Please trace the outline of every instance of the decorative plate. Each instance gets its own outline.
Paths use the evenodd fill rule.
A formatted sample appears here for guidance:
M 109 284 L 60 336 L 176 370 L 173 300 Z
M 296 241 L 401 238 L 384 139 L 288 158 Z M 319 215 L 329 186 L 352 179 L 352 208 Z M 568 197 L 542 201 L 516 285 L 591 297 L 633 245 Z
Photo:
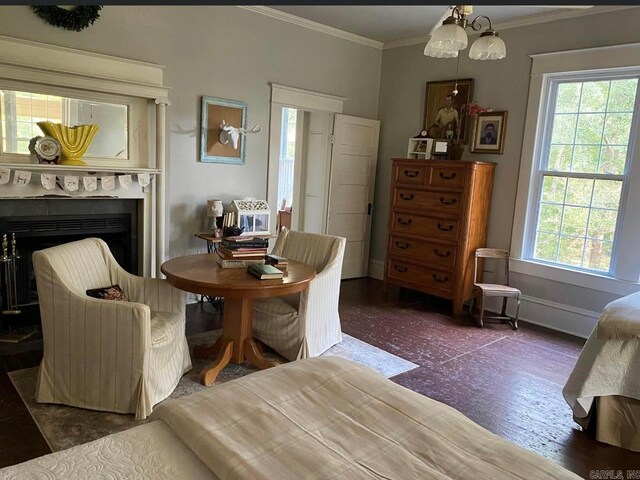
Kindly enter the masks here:
M 34 145 L 34 150 L 38 158 L 42 162 L 51 163 L 55 162 L 60 158 L 61 148 L 60 144 L 55 138 L 48 136 L 41 137 L 37 137 L 36 141 Z

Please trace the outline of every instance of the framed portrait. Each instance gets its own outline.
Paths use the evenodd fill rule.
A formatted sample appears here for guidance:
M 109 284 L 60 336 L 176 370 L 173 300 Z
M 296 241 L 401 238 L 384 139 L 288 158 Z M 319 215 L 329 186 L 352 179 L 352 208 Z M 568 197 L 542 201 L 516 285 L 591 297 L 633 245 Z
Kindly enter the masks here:
M 428 131 L 428 136 L 435 139 L 454 140 L 459 136 L 461 143 L 466 144 L 468 140 L 468 133 L 467 118 L 461 114 L 461 107 L 471 101 L 473 93 L 473 79 L 462 79 L 457 81 L 458 95 L 452 95 L 456 85 L 456 80 L 427 82 L 426 89 L 424 119 L 424 130 Z
M 240 135 L 236 149 L 229 141 L 226 145 L 220 142 L 221 125 L 223 121 L 232 126 L 246 128 L 247 106 L 245 102 L 202 96 L 200 155 L 200 161 L 207 163 L 245 164 L 245 135 Z
M 507 111 L 493 111 L 480 113 L 475 119 L 472 140 L 470 149 L 471 153 L 481 153 L 502 154 L 504 150 L 504 146 L 508 113 Z

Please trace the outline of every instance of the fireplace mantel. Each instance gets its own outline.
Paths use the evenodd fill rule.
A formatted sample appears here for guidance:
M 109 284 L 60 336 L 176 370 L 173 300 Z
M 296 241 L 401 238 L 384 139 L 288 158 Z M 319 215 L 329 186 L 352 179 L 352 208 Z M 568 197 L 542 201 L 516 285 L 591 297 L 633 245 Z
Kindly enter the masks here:
M 149 187 L 135 191 L 120 189 L 108 193 L 110 198 L 138 198 L 140 202 L 141 240 L 141 251 L 144 275 L 160 276 L 159 268 L 165 257 L 166 217 L 165 191 L 166 139 L 165 110 L 170 104 L 168 97 L 169 89 L 163 85 L 163 67 L 159 65 L 18 39 L 0 36 L 0 88 L 21 89 L 38 93 L 39 89 L 64 89 L 68 92 L 77 91 L 86 97 L 88 93 L 115 95 L 129 97 L 139 102 L 143 99 L 147 104 L 145 124 L 149 134 L 143 137 L 150 144 L 145 150 L 144 158 L 137 158 L 134 165 L 111 164 L 107 161 L 83 167 L 53 166 L 30 163 L 28 156 L 17 162 L 0 151 L 0 167 L 60 175 L 104 173 L 109 174 L 126 174 L 149 173 L 154 179 Z M 15 189 L 0 185 L 0 198 L 16 198 Z M 25 189 L 23 199 L 34 199 L 33 192 Z M 90 198 L 92 195 L 70 195 L 69 198 Z

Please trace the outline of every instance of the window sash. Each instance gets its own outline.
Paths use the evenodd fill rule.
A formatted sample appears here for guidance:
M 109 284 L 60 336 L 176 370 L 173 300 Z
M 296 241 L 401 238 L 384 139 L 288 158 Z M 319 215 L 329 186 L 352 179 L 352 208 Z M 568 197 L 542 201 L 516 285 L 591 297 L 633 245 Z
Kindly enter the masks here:
M 638 104 L 640 97 L 640 72 L 636 71 L 625 74 L 615 74 L 607 73 L 597 74 L 591 73 L 567 75 L 550 75 L 546 77 L 546 85 L 543 89 L 539 118 L 543 120 L 543 130 L 539 136 L 538 158 L 533 160 L 535 171 L 531 178 L 532 201 L 528 208 L 523 249 L 523 258 L 538 262 L 612 277 L 616 277 L 619 262 L 618 253 L 620 246 L 630 180 L 630 172 L 634 148 L 635 138 L 638 134 L 638 118 L 640 114 Z M 627 145 L 627 154 L 623 175 L 595 173 L 588 173 L 552 170 L 548 169 L 551 146 L 551 137 L 554 124 L 558 88 L 561 83 L 600 81 L 638 78 L 636 101 L 632 116 L 631 129 Z M 596 270 L 535 258 L 535 249 L 542 198 L 542 187 L 545 176 L 621 181 L 622 185 L 616 221 L 609 271 Z M 574 147 L 581 144 L 572 143 L 567 145 Z M 614 112 L 587 112 L 613 114 Z M 571 206 L 563 202 L 557 205 Z M 566 112 L 576 115 L 580 112 Z M 577 133 L 577 124 L 574 139 Z M 593 145 L 602 146 L 602 143 Z

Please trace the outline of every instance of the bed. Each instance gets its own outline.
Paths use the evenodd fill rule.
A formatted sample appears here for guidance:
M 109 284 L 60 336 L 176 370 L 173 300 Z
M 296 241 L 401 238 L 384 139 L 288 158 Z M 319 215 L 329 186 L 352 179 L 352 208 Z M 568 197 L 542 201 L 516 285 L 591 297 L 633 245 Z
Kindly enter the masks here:
M 612 445 L 640 452 L 640 370 L 640 292 L 619 299 L 606 306 L 596 326 L 589 337 L 563 390 L 564 398 L 572 409 L 574 418 L 584 430 L 593 434 L 597 440 Z
M 159 406 L 157 412 L 160 420 L 83 445 L 0 470 L 0 479 L 39 478 L 72 480 L 82 478 L 195 478 L 224 480 L 239 479 L 375 479 L 480 478 L 503 479 L 578 479 L 576 475 L 534 453 L 512 444 L 485 430 L 452 408 L 397 385 L 366 367 L 337 357 L 321 357 L 298 361 L 253 374 Z

